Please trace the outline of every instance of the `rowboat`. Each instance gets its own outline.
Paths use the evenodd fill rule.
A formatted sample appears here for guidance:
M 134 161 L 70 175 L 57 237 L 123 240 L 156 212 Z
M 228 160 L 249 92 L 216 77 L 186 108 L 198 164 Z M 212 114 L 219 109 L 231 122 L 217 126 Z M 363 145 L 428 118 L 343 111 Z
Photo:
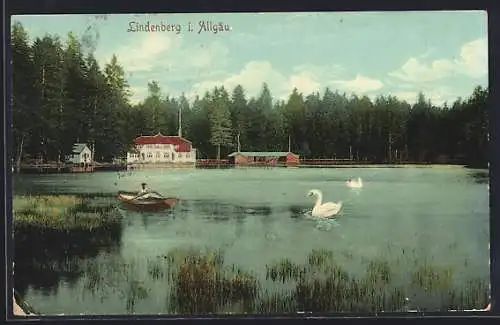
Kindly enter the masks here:
M 179 200 L 178 198 L 170 197 L 165 198 L 161 197 L 151 197 L 151 196 L 143 198 L 141 197 L 136 197 L 140 194 L 137 192 L 118 191 L 118 198 L 128 209 L 142 211 L 155 211 L 168 209 L 174 206 Z

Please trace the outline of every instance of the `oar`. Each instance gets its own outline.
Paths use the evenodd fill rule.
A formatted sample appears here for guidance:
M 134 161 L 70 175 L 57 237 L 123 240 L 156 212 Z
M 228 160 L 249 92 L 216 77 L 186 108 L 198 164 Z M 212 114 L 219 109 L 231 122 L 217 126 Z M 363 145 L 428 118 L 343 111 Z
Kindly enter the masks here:
M 154 193 L 160 196 L 160 198 L 165 199 L 166 197 L 160 193 L 159 193 L 155 191 L 149 191 L 151 192 L 147 192 L 140 194 L 139 195 L 132 198 L 128 200 L 125 201 L 127 202 L 132 201 L 137 199 L 147 194 Z
M 132 201 L 137 199 L 147 194 L 149 194 L 149 192 L 145 192 L 145 193 L 140 194 L 132 198 L 125 201 L 126 202 Z
M 154 191 L 149 192 L 152 193 L 154 193 L 158 195 L 159 196 L 161 197 L 159 198 L 165 199 L 166 197 L 162 194 L 158 192 Z

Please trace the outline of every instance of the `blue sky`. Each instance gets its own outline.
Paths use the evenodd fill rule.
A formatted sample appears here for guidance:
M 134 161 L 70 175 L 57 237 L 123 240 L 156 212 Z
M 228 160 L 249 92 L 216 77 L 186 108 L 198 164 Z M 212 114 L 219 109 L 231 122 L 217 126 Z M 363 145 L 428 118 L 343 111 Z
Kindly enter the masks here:
M 147 97 L 147 82 L 154 80 L 158 81 L 164 94 L 178 95 L 184 92 L 190 97 L 200 95 L 217 85 L 223 85 L 230 89 L 239 84 L 243 85 L 249 97 L 258 95 L 263 82 L 267 82 L 275 98 L 286 99 L 294 87 L 306 94 L 317 91 L 323 92 L 326 87 L 348 93 L 353 92 L 373 98 L 379 94 L 394 95 L 412 103 L 420 90 L 437 104 L 469 96 L 476 85 L 488 86 L 487 21 L 486 11 L 430 12 L 383 12 L 277 13 L 108 15 L 104 17 L 91 15 L 15 16 L 11 20 L 21 21 L 32 38 L 48 33 L 60 35 L 64 39 L 70 30 L 80 37 L 90 37 L 96 40 L 95 46 L 86 46 L 84 51 L 93 51 L 101 66 L 105 64 L 114 52 L 125 71 L 133 93 L 132 101 L 137 102 Z M 181 32 L 128 32 L 130 22 L 180 25 Z M 199 21 L 208 21 L 229 25 L 230 30 L 217 33 L 206 31 L 199 32 Z M 188 31 L 189 22 L 193 27 L 193 32 Z

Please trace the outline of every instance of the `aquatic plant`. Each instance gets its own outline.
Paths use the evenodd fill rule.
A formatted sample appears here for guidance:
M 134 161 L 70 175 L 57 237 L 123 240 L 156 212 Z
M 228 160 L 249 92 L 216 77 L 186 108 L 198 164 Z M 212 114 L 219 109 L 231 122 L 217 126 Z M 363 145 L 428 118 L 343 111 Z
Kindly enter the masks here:
M 248 272 L 244 272 L 238 268 L 225 268 L 222 254 L 218 250 L 204 255 L 195 255 L 187 256 L 178 268 L 177 273 L 174 278 L 173 287 L 170 297 L 170 310 L 173 312 L 194 314 L 223 312 L 225 307 L 239 305 L 244 310 L 251 310 L 258 293 L 259 287 L 257 278 Z
M 63 230 L 80 229 L 85 229 L 90 230 L 118 222 L 122 218 L 114 203 L 110 202 L 103 204 L 102 201 L 67 195 L 45 196 L 15 196 L 13 202 L 13 223 L 14 229 L 26 227 L 47 228 Z
M 354 254 L 337 253 L 326 250 L 313 250 L 300 264 L 284 257 L 266 266 L 265 279 L 274 285 L 265 285 L 256 273 L 245 271 L 240 266 L 226 263 L 223 251 L 187 247 L 173 250 L 154 258 L 132 259 L 102 257 L 88 262 L 82 267 L 85 292 L 89 292 L 103 302 L 107 299 L 122 299 L 126 313 L 136 313 L 137 303 L 142 300 L 153 299 L 165 299 L 164 313 L 171 314 L 257 313 L 262 314 L 308 312 L 358 312 L 395 312 L 409 310 L 438 310 L 483 308 L 488 304 L 489 289 L 486 280 L 472 277 L 464 282 L 457 278 L 453 268 L 428 259 L 415 260 L 412 252 L 386 259 L 383 255 L 360 263 L 365 269 L 354 274 L 344 266 L 342 258 L 352 259 Z M 394 268 L 396 261 L 406 264 L 410 272 L 406 272 L 399 266 Z
M 424 290 L 429 292 L 436 291 L 443 291 L 450 290 L 452 286 L 452 270 L 449 268 L 445 268 L 431 265 L 426 261 L 421 265 L 417 266 L 416 270 L 412 274 L 412 284 L 416 285 Z
M 133 280 L 128 283 L 127 289 L 125 293 L 126 299 L 126 309 L 128 313 L 132 314 L 134 313 L 136 304 L 138 300 L 143 300 L 148 298 L 149 294 L 149 290 L 147 289 L 142 281 Z
M 415 288 L 426 288 L 439 293 L 440 305 L 449 308 L 463 309 L 487 305 L 488 289 L 484 281 L 477 279 L 466 282 L 465 287 L 457 286 L 453 287 L 453 269 L 434 265 L 427 261 L 417 267 L 406 280 L 399 278 L 399 284 L 390 263 L 381 257 L 367 262 L 364 276 L 354 276 L 339 265 L 333 253 L 326 250 L 313 250 L 307 257 L 304 264 L 293 263 L 290 259 L 284 258 L 266 267 L 266 278 L 274 282 L 294 284 L 294 289 L 281 292 L 268 292 L 255 283 L 255 287 L 259 292 L 252 291 L 249 297 L 253 297 L 253 303 L 239 306 L 245 312 L 255 312 L 259 313 L 309 311 L 326 312 L 390 312 L 403 311 L 407 308 L 408 298 L 418 292 Z M 178 295 L 190 299 L 176 300 L 177 308 L 169 312 L 220 312 L 228 308 L 225 302 L 217 301 L 216 283 L 218 279 L 217 272 L 222 266 L 208 263 L 198 256 L 186 265 L 182 265 L 177 276 Z M 431 290 L 424 291 L 423 299 Z
M 120 259 L 110 259 L 105 263 L 95 260 L 84 263 L 84 289 L 90 293 L 93 297 L 98 297 L 102 303 L 112 295 L 114 295 L 125 301 L 125 309 L 127 313 L 134 314 L 137 302 L 148 298 L 151 289 L 147 287 L 143 281 L 138 279 L 138 263 L 134 262 L 128 263 Z
M 100 250 L 111 250 L 120 243 L 122 230 L 121 217 L 113 202 L 69 195 L 63 195 L 45 196 L 15 196 L 13 202 L 13 222 L 15 273 L 15 287 L 21 293 L 27 290 L 28 286 L 45 291 L 51 291 L 56 290 L 60 281 L 64 281 L 71 285 L 75 285 L 78 280 L 84 273 L 81 264 L 83 259 L 95 257 Z

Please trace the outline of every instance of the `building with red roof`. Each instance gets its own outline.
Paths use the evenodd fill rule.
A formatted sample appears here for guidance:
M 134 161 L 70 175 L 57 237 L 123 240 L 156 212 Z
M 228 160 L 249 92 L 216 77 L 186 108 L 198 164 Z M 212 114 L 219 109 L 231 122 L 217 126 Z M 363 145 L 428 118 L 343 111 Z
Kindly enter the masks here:
M 196 163 L 196 149 L 192 147 L 192 143 L 181 136 L 166 136 L 159 133 L 152 136 L 139 136 L 134 141 L 134 149 L 127 153 L 127 164 L 168 164 L 172 163 L 176 164 L 189 163 Z

